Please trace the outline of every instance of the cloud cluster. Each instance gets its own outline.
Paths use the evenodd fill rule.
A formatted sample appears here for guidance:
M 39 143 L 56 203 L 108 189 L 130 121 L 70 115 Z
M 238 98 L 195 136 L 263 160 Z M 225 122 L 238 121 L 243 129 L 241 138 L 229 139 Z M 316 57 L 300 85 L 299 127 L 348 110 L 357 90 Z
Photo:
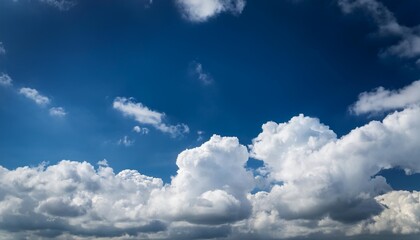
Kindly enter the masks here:
M 245 0 L 208 0 L 204 1 L 200 0 L 176 0 L 177 4 L 179 7 L 184 17 L 190 21 L 195 22 L 203 22 L 223 12 L 228 12 L 232 14 L 240 14 L 243 10 L 246 4 Z
M 269 122 L 263 125 L 261 133 L 253 140 L 250 151 L 234 137 L 213 136 L 201 146 L 181 152 L 176 161 L 178 171 L 169 184 L 164 184 L 161 179 L 145 176 L 134 170 L 124 170 L 117 174 L 102 160 L 97 168 L 85 162 L 62 161 L 52 166 L 26 167 L 11 170 L 0 168 L 0 229 L 7 236 L 32 238 L 83 237 L 108 238 L 115 237 L 141 239 L 149 238 L 168 239 L 218 238 L 239 239 L 283 239 L 295 237 L 316 236 L 323 238 L 347 235 L 377 234 L 379 240 L 386 234 L 419 234 L 420 204 L 419 192 L 393 191 L 384 178 L 376 175 L 382 169 L 401 167 L 408 174 L 420 172 L 420 106 L 410 106 L 401 111 L 390 114 L 381 121 L 374 121 L 353 130 L 340 138 L 328 127 L 315 118 L 299 115 L 284 123 Z M 254 171 L 245 168 L 250 156 L 263 161 L 264 166 Z
M 337 0 L 338 4 L 345 13 L 350 13 L 357 9 L 362 9 L 371 16 L 378 28 L 380 36 L 394 36 L 399 38 L 398 42 L 382 51 L 381 56 L 387 56 L 391 55 L 406 59 L 413 59 L 418 63 L 420 60 L 420 26 L 408 27 L 400 24 L 391 11 L 382 3 L 376 0 Z
M 415 81 L 407 86 L 399 90 L 387 90 L 382 87 L 380 87 L 370 92 L 364 92 L 360 94 L 358 101 L 349 109 L 354 113 L 358 115 L 362 114 L 371 113 L 379 113 L 391 110 L 402 109 L 412 105 L 419 104 L 420 102 L 420 81 Z
M 152 110 L 140 103 L 135 102 L 132 98 L 116 97 L 113 103 L 113 108 L 121 112 L 124 116 L 132 118 L 140 124 L 149 125 L 162 132 L 170 134 L 173 138 L 189 132 L 189 128 L 186 124 L 169 125 L 164 122 L 165 113 L 163 113 Z

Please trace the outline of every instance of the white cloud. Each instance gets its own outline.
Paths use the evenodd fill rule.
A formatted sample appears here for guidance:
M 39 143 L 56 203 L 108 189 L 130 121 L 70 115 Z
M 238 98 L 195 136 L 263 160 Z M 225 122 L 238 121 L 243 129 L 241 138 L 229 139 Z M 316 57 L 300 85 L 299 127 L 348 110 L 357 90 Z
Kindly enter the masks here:
M 5 55 L 6 53 L 6 52 L 3 42 L 0 42 L 0 55 Z
M 154 111 L 145 106 L 141 103 L 137 103 L 131 99 L 129 99 L 122 97 L 117 97 L 113 103 L 113 108 L 121 112 L 125 116 L 134 118 L 138 123 L 143 124 L 147 124 L 152 126 L 158 130 L 169 134 L 174 137 L 190 132 L 188 126 L 184 124 L 173 125 L 169 125 L 164 123 L 165 113 Z
M 387 90 L 382 87 L 380 87 L 370 92 L 364 92 L 360 94 L 357 102 L 349 109 L 356 114 L 376 113 L 380 113 L 386 111 L 398 109 L 402 109 L 412 105 L 419 104 L 420 102 L 420 81 L 415 81 L 407 86 L 401 89 L 397 90 Z
M 46 105 L 50 103 L 50 99 L 47 97 L 40 94 L 36 89 L 28 88 L 24 87 L 26 88 L 20 88 L 19 93 L 32 100 L 37 104 L 40 105 Z
M 0 86 L 12 86 L 12 81 L 11 77 L 8 74 L 2 73 L 0 75 Z
M 117 143 L 118 145 L 122 145 L 128 147 L 133 145 L 135 141 L 128 138 L 130 137 L 126 136 L 122 137 L 124 138 L 119 139 Z
M 384 206 L 384 211 L 377 216 L 373 217 L 373 221 L 365 223 L 363 230 L 372 233 L 389 232 L 395 234 L 413 234 L 420 233 L 420 192 L 416 191 L 411 192 L 405 191 L 393 191 L 386 194 L 376 197 L 376 199 L 380 204 Z
M 368 13 L 373 19 L 378 28 L 380 35 L 391 35 L 399 37 L 399 41 L 395 44 L 383 50 L 381 54 L 383 56 L 393 55 L 398 57 L 419 60 L 420 54 L 420 26 L 410 27 L 401 25 L 390 10 L 382 3 L 376 0 L 338 0 L 338 4 L 345 13 L 350 13 L 357 9 L 361 9 Z
M 243 10 L 246 4 L 245 0 L 208 0 L 204 1 L 200 0 L 177 0 L 177 3 L 182 12 L 183 16 L 187 19 L 194 22 L 202 22 L 206 21 L 210 18 L 219 14 L 223 12 L 229 12 L 233 14 L 240 14 Z
M 49 113 L 51 116 L 62 117 L 66 116 L 67 114 L 65 110 L 63 109 L 65 108 L 59 107 L 53 107 L 49 109 Z
M 142 128 L 138 126 L 134 126 L 133 129 L 134 132 L 142 134 L 147 134 L 149 133 L 149 129 L 144 127 Z
M 76 1 L 70 0 L 38 0 L 42 3 L 44 3 L 56 8 L 62 11 L 66 11 L 70 9 L 76 5 Z
M 375 234 L 373 238 L 381 239 L 388 234 L 420 234 L 420 204 L 418 192 L 393 191 L 384 178 L 376 175 L 383 169 L 401 167 L 408 174 L 420 172 L 420 106 L 414 105 L 388 115 L 381 121 L 372 121 L 339 138 L 329 127 L 321 123 L 318 119 L 299 115 L 284 123 L 267 122 L 250 147 L 251 156 L 262 161 L 265 165 L 253 173 L 245 167 L 249 157 L 248 149 L 239 143 L 237 138 L 214 135 L 199 147 L 185 150 L 178 155 L 176 162 L 178 169 L 170 183 L 164 184 L 161 179 L 145 176 L 134 170 L 125 170 L 115 174 L 105 161 L 101 161 L 97 169 L 85 162 L 63 161 L 51 166 L 27 167 L 10 170 L 0 168 L 0 232 L 9 238 L 83 238 L 164 239 L 219 238 L 234 239 L 285 239 L 295 237 L 317 237 L 321 239 L 341 239 L 347 235 L 361 236 Z M 153 111 L 126 99 L 122 105 L 132 104 L 126 110 L 128 116 L 137 117 L 139 109 L 145 113 L 140 119 L 157 119 Z M 263 181 L 263 189 L 255 189 L 256 184 Z M 131 141 L 126 137 L 121 140 L 122 144 Z
M 202 64 L 197 62 L 193 62 L 194 74 L 203 85 L 209 85 L 213 83 L 214 81 L 212 77 L 207 73 L 203 70 Z
M 211 139 L 200 146 L 196 148 L 186 150 L 179 154 L 176 163 L 178 167 L 177 175 L 172 179 L 171 184 L 158 191 L 153 192 L 149 201 L 151 204 L 149 209 L 153 215 L 159 216 L 169 219 L 181 221 L 185 221 L 190 223 L 216 225 L 233 222 L 247 218 L 251 211 L 251 206 L 249 201 L 246 196 L 253 187 L 253 180 L 252 173 L 247 171 L 244 167 L 248 159 L 248 153 L 246 147 L 239 144 L 238 138 L 230 137 L 221 137 L 214 134 Z

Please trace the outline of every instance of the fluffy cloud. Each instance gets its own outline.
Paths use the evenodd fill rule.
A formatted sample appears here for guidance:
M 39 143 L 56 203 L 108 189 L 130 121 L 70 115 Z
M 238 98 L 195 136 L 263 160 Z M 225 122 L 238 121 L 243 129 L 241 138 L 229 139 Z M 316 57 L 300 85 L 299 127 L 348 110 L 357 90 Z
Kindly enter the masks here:
M 134 118 L 138 123 L 143 124 L 151 125 L 158 130 L 169 134 L 174 137 L 190 132 L 188 126 L 184 124 L 173 125 L 169 125 L 164 123 L 165 113 L 154 111 L 145 106 L 141 103 L 137 103 L 130 99 L 125 98 L 121 97 L 117 97 L 113 103 L 113 108 L 121 112 L 125 116 Z
M 32 238 L 83 237 L 115 237 L 140 239 L 147 238 L 170 239 L 215 238 L 248 239 L 281 239 L 308 236 L 333 239 L 344 235 L 379 234 L 378 239 L 383 239 L 383 234 L 419 234 L 420 205 L 418 192 L 392 191 L 383 177 L 375 175 L 382 169 L 398 166 L 410 173 L 419 172 L 420 108 L 414 106 L 389 115 L 381 122 L 373 121 L 340 138 L 331 130 L 317 119 L 299 115 L 284 123 L 268 122 L 250 147 L 252 156 L 263 161 L 265 166 L 254 174 L 245 167 L 249 157 L 248 150 L 234 137 L 213 136 L 199 147 L 186 150 L 179 154 L 176 163 L 179 169 L 169 184 L 163 184 L 161 179 L 145 176 L 134 170 L 124 170 L 117 174 L 103 160 L 97 169 L 87 162 L 60 161 L 57 165 L 19 168 L 13 170 L 0 168 L 0 230 L 8 237 Z M 268 188 L 261 190 L 253 189 L 258 177 L 265 179 Z
M 378 113 L 386 111 L 405 108 L 411 105 L 414 105 L 420 103 L 420 81 L 415 81 L 407 86 L 399 90 L 393 91 L 384 89 L 383 87 L 380 87 L 371 92 L 364 92 L 360 94 L 357 102 L 351 107 L 351 111 L 357 114 L 374 113 Z
M 253 187 L 252 173 L 243 168 L 249 156 L 246 147 L 239 144 L 238 139 L 214 136 L 200 147 L 182 152 L 177 158 L 178 172 L 170 184 L 164 185 L 161 179 L 145 176 L 134 170 L 124 170 L 117 174 L 102 160 L 97 169 L 87 162 L 60 161 L 57 165 L 33 167 L 26 167 L 10 170 L 0 167 L 0 229 L 13 236 L 14 232 L 18 232 L 27 238 L 42 237 L 54 238 L 66 233 L 71 236 L 88 237 L 133 237 L 137 239 L 153 235 L 163 238 L 204 237 L 226 236 L 230 231 L 228 223 L 247 218 L 251 212 L 251 205 L 246 196 Z
M 63 109 L 65 108 L 59 107 L 53 107 L 49 109 L 49 113 L 51 116 L 62 117 L 66 116 L 67 114 L 65 110 Z
M 2 73 L 0 75 L 0 86 L 12 86 L 12 81 L 11 77 L 8 74 Z
M 184 17 L 189 20 L 195 22 L 203 22 L 214 16 L 215 16 L 223 12 L 229 12 L 233 14 L 240 14 L 243 10 L 246 4 L 245 0 L 208 0 L 204 1 L 200 0 L 177 0 L 177 3 Z
M 46 105 L 50 103 L 50 99 L 49 98 L 45 96 L 40 94 L 36 89 L 29 88 L 23 87 L 25 88 L 20 88 L 19 93 L 28 98 L 32 100 L 37 104 L 42 106 Z

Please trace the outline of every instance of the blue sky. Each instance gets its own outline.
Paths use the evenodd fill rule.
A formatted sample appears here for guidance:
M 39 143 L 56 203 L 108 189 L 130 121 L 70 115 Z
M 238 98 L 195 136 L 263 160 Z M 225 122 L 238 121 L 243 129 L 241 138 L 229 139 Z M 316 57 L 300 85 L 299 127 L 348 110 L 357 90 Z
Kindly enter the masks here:
M 72 238 L 163 238 L 282 239 L 306 237 L 322 239 L 349 236 L 353 239 L 403 237 L 416 239 L 419 229 L 419 181 L 420 142 L 419 121 L 420 83 L 416 81 L 420 72 L 420 17 L 417 13 L 420 5 L 417 1 L 342 0 L 320 1 L 170 0 L 79 1 L 67 0 L 0 1 L 0 158 L 1 172 L 0 213 L 13 219 L 11 223 L 0 222 L 0 235 L 6 238 L 33 237 Z M 406 213 L 395 202 L 407 204 Z M 400 222 L 400 216 L 412 216 Z M 57 182 L 53 187 L 47 181 Z M 112 205 L 112 211 L 103 210 Z

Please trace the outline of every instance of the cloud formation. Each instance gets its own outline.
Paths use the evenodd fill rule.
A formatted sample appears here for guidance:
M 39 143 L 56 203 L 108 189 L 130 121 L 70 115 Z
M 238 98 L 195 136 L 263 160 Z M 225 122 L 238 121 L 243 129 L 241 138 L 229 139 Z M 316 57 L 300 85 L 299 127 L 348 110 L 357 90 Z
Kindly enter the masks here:
M 76 1 L 70 0 L 38 0 L 42 3 L 44 3 L 56 8 L 60 10 L 61 11 L 66 11 L 70 9 L 76 5 L 77 4 Z
M 121 97 L 116 97 L 113 103 L 113 108 L 117 110 L 127 117 L 134 118 L 134 120 L 141 124 L 151 125 L 156 129 L 162 132 L 170 134 L 173 138 L 189 132 L 188 126 L 184 124 L 171 125 L 164 123 L 165 113 L 158 112 L 150 109 L 141 103 L 137 103 L 132 99 Z
M 124 138 L 119 139 L 117 143 L 118 145 L 122 145 L 126 147 L 132 146 L 133 145 L 135 141 L 128 138 L 130 137 L 127 136 L 122 137 Z
M 66 116 L 67 114 L 65 110 L 63 109 L 65 108 L 59 107 L 53 107 L 49 109 L 49 113 L 51 116 L 62 117 Z
M 19 93 L 31 100 L 35 102 L 35 103 L 39 105 L 44 106 L 50 103 L 50 99 L 47 97 L 39 93 L 36 89 L 24 87 L 19 89 Z
M 213 17 L 219 14 L 224 12 L 228 12 L 235 15 L 240 14 L 243 10 L 246 4 L 246 0 L 208 0 L 204 1 L 200 0 L 176 0 L 177 4 L 181 11 L 184 17 L 190 21 L 195 22 L 204 22 Z
M 408 27 L 400 24 L 392 12 L 382 3 L 376 0 L 337 0 L 340 7 L 345 13 L 350 13 L 358 9 L 365 11 L 374 21 L 378 28 L 379 35 L 386 36 L 394 36 L 399 38 L 398 42 L 385 49 L 381 53 L 382 56 L 396 56 L 405 59 L 414 59 L 414 61 L 420 61 L 420 26 Z
M 206 72 L 204 70 L 202 64 L 197 62 L 193 62 L 192 65 L 194 74 L 200 82 L 204 85 L 209 85 L 213 83 L 214 81 L 212 77 Z
M 391 110 L 402 109 L 412 105 L 419 104 L 420 102 L 420 81 L 415 81 L 407 86 L 401 89 L 397 90 L 388 90 L 380 87 L 370 92 L 364 92 L 360 94 L 357 102 L 353 104 L 350 110 L 357 115 L 369 113 L 379 113 Z
M 9 87 L 7 86 L 12 86 L 12 82 L 13 82 L 11 78 L 8 74 L 4 73 L 1 73 L 0 76 L 0 86 Z
M 239 143 L 237 138 L 214 135 L 201 146 L 181 152 L 176 159 L 178 170 L 167 185 L 160 179 L 143 175 L 135 170 L 124 170 L 117 174 L 102 160 L 97 168 L 86 162 L 62 161 L 52 166 L 24 167 L 11 170 L 0 167 L 0 228 L 6 236 L 53 238 L 62 237 L 110 238 L 115 237 L 140 239 L 149 238 L 167 239 L 204 238 L 251 239 L 285 239 L 295 237 L 317 236 L 323 239 L 346 235 L 377 234 L 379 240 L 390 234 L 419 234 L 420 205 L 418 192 L 393 191 L 384 178 L 376 174 L 381 170 L 396 167 L 404 169 L 407 174 L 420 172 L 420 106 L 410 106 L 401 111 L 390 114 L 381 121 L 374 121 L 353 130 L 340 138 L 328 127 L 315 118 L 299 115 L 284 123 L 269 122 L 263 125 L 261 133 L 254 139 L 250 149 L 251 156 L 262 161 L 265 165 L 253 172 L 245 167 L 249 157 L 248 149 Z

